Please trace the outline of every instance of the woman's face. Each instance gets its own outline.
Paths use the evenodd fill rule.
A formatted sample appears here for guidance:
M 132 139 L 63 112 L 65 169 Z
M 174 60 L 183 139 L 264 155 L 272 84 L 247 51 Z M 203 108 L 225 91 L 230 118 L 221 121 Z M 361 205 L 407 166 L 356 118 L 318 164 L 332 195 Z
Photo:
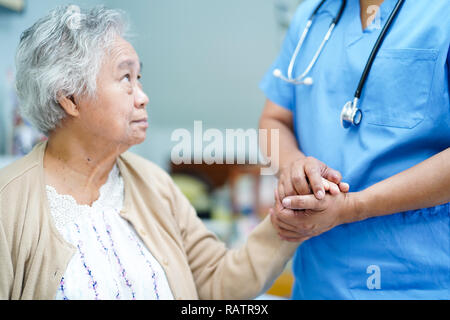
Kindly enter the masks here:
M 141 143 L 145 140 L 147 127 L 148 127 L 146 106 L 149 101 L 148 97 L 143 91 L 140 81 L 140 64 L 139 57 L 130 43 L 118 36 L 112 49 L 105 57 L 97 78 L 97 90 L 95 99 L 86 98 L 76 102 L 80 109 L 79 123 L 82 127 L 83 133 L 87 133 L 87 138 L 100 143 L 116 144 L 130 147 L 130 146 Z

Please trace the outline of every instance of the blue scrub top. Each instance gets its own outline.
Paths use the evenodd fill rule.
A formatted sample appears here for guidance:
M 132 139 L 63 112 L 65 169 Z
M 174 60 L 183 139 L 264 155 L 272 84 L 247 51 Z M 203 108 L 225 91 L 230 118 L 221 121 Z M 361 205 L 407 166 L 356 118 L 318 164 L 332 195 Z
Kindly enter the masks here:
M 309 17 L 320 0 L 307 0 L 299 6 L 284 42 L 280 54 L 259 85 L 269 100 L 293 112 L 295 132 L 300 150 L 308 156 L 313 156 L 343 174 L 343 180 L 349 183 L 352 191 L 359 191 L 409 168 L 450 147 L 449 65 L 450 15 L 449 0 L 427 1 L 406 0 L 401 10 L 386 36 L 371 69 L 361 96 L 360 105 L 363 115 L 361 126 L 343 130 L 340 124 L 340 115 L 343 105 L 352 99 L 368 57 L 383 26 L 398 0 L 385 0 L 380 8 L 379 20 L 375 19 L 375 24 L 363 31 L 361 26 L 359 0 L 348 0 L 342 18 L 309 75 L 315 80 L 312 86 L 289 84 L 273 76 L 272 71 L 278 67 L 285 76 L 296 45 Z M 302 244 L 296 252 L 293 265 L 295 280 L 292 298 L 300 299 L 450 299 L 450 204 L 368 219 L 364 221 L 339 226 Z M 341 0 L 328 0 L 318 13 L 295 64 L 293 76 L 297 77 L 306 69 L 339 8 Z

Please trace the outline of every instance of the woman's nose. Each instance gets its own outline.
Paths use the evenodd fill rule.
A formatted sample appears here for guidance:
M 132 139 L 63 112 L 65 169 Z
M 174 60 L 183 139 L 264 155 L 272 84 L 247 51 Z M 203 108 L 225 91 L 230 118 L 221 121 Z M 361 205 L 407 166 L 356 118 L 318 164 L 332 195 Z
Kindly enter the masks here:
M 146 95 L 142 89 L 143 88 L 138 87 L 136 91 L 135 98 L 135 107 L 138 108 L 146 108 L 144 107 L 148 104 L 149 100 L 148 96 Z

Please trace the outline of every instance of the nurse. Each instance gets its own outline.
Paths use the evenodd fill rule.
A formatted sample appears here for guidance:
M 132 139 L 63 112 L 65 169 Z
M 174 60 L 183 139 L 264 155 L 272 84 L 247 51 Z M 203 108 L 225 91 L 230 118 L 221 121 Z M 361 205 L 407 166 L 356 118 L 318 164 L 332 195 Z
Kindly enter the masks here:
M 289 241 L 304 241 L 299 247 L 294 258 L 293 269 L 295 280 L 292 299 L 450 299 L 450 127 L 449 78 L 450 8 L 447 1 L 405 1 L 388 30 L 368 75 L 358 105 L 363 115 L 360 125 L 343 128 L 340 118 L 342 108 L 347 101 L 351 101 L 369 56 L 382 29 L 397 4 L 397 0 L 348 1 L 339 21 L 316 62 L 308 74 L 310 85 L 288 83 L 279 77 L 280 73 L 287 75 L 290 62 L 309 17 L 321 1 L 306 0 L 298 7 L 279 55 L 259 85 L 267 97 L 259 128 L 280 130 L 280 173 L 276 194 L 277 204 L 271 211 L 271 217 L 281 237 Z M 298 77 L 306 70 L 340 8 L 342 0 L 327 0 L 319 9 L 292 68 L 292 78 Z M 343 192 L 336 194 L 325 193 L 321 176 L 338 183 Z M 342 181 L 349 182 L 350 192 L 343 185 Z

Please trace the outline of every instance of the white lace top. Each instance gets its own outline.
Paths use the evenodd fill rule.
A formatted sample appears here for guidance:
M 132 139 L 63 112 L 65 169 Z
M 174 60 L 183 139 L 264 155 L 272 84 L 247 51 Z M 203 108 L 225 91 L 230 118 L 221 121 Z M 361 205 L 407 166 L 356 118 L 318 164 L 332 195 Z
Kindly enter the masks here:
M 76 252 L 69 263 L 56 294 L 56 299 L 174 299 L 164 271 L 158 262 L 149 251 L 131 225 L 118 214 L 123 206 L 124 184 L 116 164 L 111 171 L 106 182 L 100 189 L 100 196 L 91 206 L 77 204 L 74 198 L 68 195 L 59 195 L 52 186 L 47 185 L 46 189 L 51 211 L 56 227 L 63 237 L 76 248 Z

